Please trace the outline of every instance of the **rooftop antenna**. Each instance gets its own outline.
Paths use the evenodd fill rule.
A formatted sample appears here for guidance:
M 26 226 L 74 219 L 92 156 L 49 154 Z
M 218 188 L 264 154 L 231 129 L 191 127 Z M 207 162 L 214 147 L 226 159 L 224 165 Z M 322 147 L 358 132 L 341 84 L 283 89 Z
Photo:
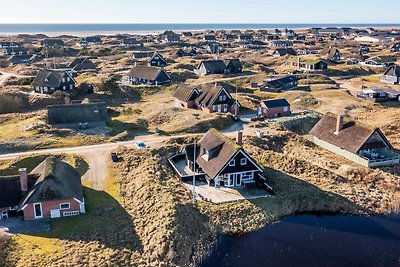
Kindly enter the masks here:
M 45 66 L 46 64 L 45 68 L 48 69 L 48 49 L 46 45 L 46 52 L 45 57 L 46 59 L 46 63 Z
M 235 119 L 237 117 L 238 105 L 238 90 L 236 85 L 235 88 L 236 91 L 235 94 L 236 99 L 235 103 L 236 101 L 235 110 Z
M 195 204 L 195 197 L 196 193 L 195 188 L 195 184 L 196 168 L 196 140 L 194 143 L 194 150 L 193 171 L 193 187 L 192 191 L 193 197 L 193 204 Z

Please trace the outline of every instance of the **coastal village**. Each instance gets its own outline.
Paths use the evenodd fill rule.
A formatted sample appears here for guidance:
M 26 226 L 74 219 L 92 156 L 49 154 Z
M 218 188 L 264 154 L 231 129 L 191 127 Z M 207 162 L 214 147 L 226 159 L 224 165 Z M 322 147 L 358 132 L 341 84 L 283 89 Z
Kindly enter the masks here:
M 51 263 L 58 266 L 196 266 L 213 246 L 219 234 L 239 235 L 257 230 L 286 216 L 303 213 L 369 215 L 399 213 L 400 204 L 400 29 L 368 28 L 311 28 L 307 29 L 285 29 L 174 31 L 168 30 L 155 34 L 125 34 L 89 36 L 24 34 L 0 37 L 0 258 L 5 266 L 42 266 Z

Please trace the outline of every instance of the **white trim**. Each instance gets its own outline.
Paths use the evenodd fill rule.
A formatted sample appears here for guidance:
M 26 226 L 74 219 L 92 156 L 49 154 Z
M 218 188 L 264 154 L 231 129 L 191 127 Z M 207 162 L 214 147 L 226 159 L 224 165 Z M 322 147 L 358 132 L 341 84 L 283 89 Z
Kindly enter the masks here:
M 67 203 L 60 203 L 59 205 L 59 209 L 62 210 L 69 210 L 71 208 L 71 204 L 69 202 Z M 64 208 L 60 207 L 63 205 L 68 205 L 68 208 Z
M 186 101 L 190 101 L 189 100 L 195 91 L 199 94 L 200 93 L 197 88 L 194 88 L 190 94 L 187 98 Z
M 225 164 L 213 178 L 210 179 L 215 179 L 215 177 L 219 176 L 221 172 L 225 169 L 231 160 L 235 157 L 236 157 L 239 152 L 243 154 L 255 167 L 261 172 L 263 172 L 263 171 L 259 165 L 246 154 L 243 150 L 244 149 L 239 149 Z
M 80 200 L 76 198 L 72 198 L 79 203 L 84 203 L 84 201 L 80 201 Z
M 24 204 L 22 208 L 20 209 L 23 210 L 28 206 L 28 205 L 29 204 Z
M 240 161 L 240 165 L 243 166 L 243 165 L 247 165 L 247 158 L 242 158 Z
M 33 210 L 35 219 L 42 218 L 43 218 L 43 212 L 42 205 L 39 201 L 39 203 L 35 203 L 31 204 L 33 205 Z M 40 205 L 40 210 L 41 216 L 36 216 L 36 210 L 35 205 Z
M 229 99 L 233 99 L 229 92 L 226 91 L 224 87 L 221 86 L 221 88 L 217 95 L 215 96 L 213 100 L 210 104 L 209 106 L 213 106 L 215 101 L 217 100 L 220 95 L 222 90 L 223 91 L 224 91 L 229 98 Z
M 234 166 L 236 165 L 235 162 L 234 158 L 233 160 L 232 158 L 229 162 L 229 166 L 233 167 Z

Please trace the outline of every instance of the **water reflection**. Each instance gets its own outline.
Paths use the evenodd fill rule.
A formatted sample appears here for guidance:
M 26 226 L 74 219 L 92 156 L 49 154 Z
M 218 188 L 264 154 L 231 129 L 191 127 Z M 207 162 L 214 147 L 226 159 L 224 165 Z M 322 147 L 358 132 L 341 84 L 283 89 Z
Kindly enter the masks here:
M 255 232 L 240 236 L 220 236 L 215 250 L 211 255 L 201 266 L 205 267 L 214 266 L 400 266 L 400 216 L 355 217 L 351 216 L 324 216 L 302 215 L 285 218 L 280 222 Z

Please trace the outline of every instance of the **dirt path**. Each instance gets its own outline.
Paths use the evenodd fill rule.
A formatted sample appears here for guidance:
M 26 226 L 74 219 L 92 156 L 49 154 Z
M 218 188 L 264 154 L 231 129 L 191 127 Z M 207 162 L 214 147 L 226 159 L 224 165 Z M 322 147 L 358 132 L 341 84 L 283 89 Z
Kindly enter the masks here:
M 11 73 L 3 71 L 0 71 L 0 86 L 2 86 L 10 77 L 25 78 L 29 78 L 34 76 L 19 75 L 21 74 L 19 74 Z
M 70 153 L 83 156 L 88 161 L 89 169 L 83 178 L 91 183 L 92 187 L 99 190 L 103 189 L 106 180 L 108 175 L 108 168 L 111 158 L 111 151 L 114 150 L 120 146 L 124 146 L 130 148 L 135 148 L 135 143 L 138 141 L 143 141 L 148 147 L 153 148 L 161 147 L 165 141 L 175 138 L 187 137 L 200 134 L 202 133 L 197 133 L 195 134 L 186 134 L 169 136 L 147 135 L 136 136 L 133 140 L 120 142 L 99 144 L 95 145 L 64 148 L 55 148 L 38 150 L 7 154 L 0 155 L 0 160 L 7 160 L 25 156 L 50 154 L 54 155 L 61 154 L 70 154 Z M 254 129 L 245 126 L 249 123 L 248 115 L 241 120 L 222 132 L 226 135 L 233 138 L 236 136 L 238 130 L 244 130 L 244 135 L 250 135 L 254 134 Z

